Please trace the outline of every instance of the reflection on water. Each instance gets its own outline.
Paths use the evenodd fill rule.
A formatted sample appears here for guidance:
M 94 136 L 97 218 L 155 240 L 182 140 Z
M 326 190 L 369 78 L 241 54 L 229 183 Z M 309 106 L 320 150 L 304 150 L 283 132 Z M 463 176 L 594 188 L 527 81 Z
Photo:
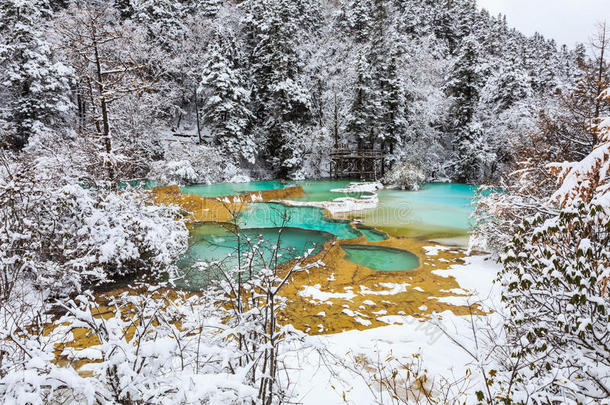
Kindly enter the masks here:
M 239 183 L 225 183 L 203 184 L 181 187 L 182 193 L 188 194 L 192 194 L 204 197 L 219 197 L 236 195 L 246 191 L 260 191 L 281 189 L 287 186 L 285 182 L 274 180 L 272 181 L 263 181 Z
M 471 202 L 476 190 L 475 186 L 460 184 L 442 184 L 426 184 L 418 191 L 382 190 L 378 192 L 379 204 L 377 208 L 360 211 L 354 211 L 341 216 L 347 219 L 356 219 L 366 225 L 388 233 L 393 236 L 408 237 L 435 240 L 448 238 L 461 243 L 466 243 L 471 227 L 470 216 L 473 210 Z

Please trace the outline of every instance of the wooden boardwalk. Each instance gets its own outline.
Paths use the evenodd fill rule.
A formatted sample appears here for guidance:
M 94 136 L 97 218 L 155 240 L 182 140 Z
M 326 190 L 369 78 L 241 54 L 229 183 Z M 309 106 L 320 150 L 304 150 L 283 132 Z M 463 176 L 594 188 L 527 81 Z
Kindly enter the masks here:
M 330 171 L 331 177 L 336 179 L 345 178 L 358 178 L 362 180 L 377 180 L 384 175 L 384 157 L 381 151 L 370 149 L 354 149 L 346 147 L 338 147 L 333 150 L 330 155 Z

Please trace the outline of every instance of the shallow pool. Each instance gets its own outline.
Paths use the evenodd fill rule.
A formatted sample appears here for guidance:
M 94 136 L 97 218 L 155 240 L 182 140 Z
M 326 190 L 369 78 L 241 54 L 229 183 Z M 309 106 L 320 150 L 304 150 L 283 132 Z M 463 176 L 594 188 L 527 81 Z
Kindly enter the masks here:
M 192 194 L 204 197 L 219 197 L 236 195 L 246 191 L 260 191 L 281 189 L 287 186 L 289 183 L 276 180 L 271 181 L 263 181 L 239 183 L 227 183 L 203 184 L 181 187 L 182 193 L 188 194 Z
M 367 195 L 372 195 L 371 193 L 363 192 L 341 192 L 333 191 L 331 190 L 346 189 L 353 182 L 358 182 L 358 180 L 317 180 L 315 181 L 299 181 L 293 182 L 293 184 L 302 186 L 305 193 L 304 195 L 294 199 L 297 201 L 317 202 L 326 201 L 331 201 L 343 197 L 360 198 Z
M 379 246 L 367 245 L 343 245 L 341 246 L 345 253 L 345 259 L 354 263 L 374 270 L 385 271 L 403 271 L 417 269 L 420 265 L 420 261 L 417 255 L 405 250 Z
M 358 225 L 357 228 L 366 238 L 367 242 L 376 242 L 385 240 L 389 239 L 388 235 L 385 233 L 377 230 L 371 227 L 364 226 L 362 225 Z
M 223 273 L 239 267 L 248 270 L 257 271 L 262 268 L 275 267 L 276 263 L 282 264 L 303 256 L 306 251 L 313 255 L 319 253 L 322 249 L 324 244 L 334 238 L 330 233 L 296 228 L 285 228 L 241 229 L 239 233 L 234 232 L 234 228 L 228 225 L 208 223 L 199 223 L 192 227 L 188 251 L 177 264 L 185 273 L 185 280 L 178 282 L 178 286 L 192 289 L 204 286 L 211 280 L 222 279 Z M 207 268 L 199 269 L 191 267 L 198 262 L 205 262 L 213 264 Z M 253 252 L 250 267 L 247 254 Z
M 348 220 L 338 220 L 327 218 L 323 209 L 315 207 L 294 207 L 276 203 L 257 203 L 251 205 L 245 210 L 238 214 L 237 224 L 243 228 L 265 228 L 280 227 L 284 226 L 303 229 L 327 232 L 337 236 L 338 239 L 350 239 L 362 236 L 362 233 L 355 229 Z
M 350 212 L 342 214 L 343 219 L 329 219 L 322 208 L 301 206 L 293 207 L 278 203 L 256 203 L 239 213 L 235 223 L 242 229 L 240 243 L 230 226 L 218 224 L 198 224 L 193 227 L 189 250 L 179 263 L 183 269 L 188 269 L 195 262 L 219 262 L 225 269 L 237 266 L 237 247 L 246 252 L 253 244 L 266 240 L 254 265 L 258 268 L 268 266 L 272 251 L 269 246 L 276 244 L 279 236 L 279 228 L 286 227 L 281 236 L 281 257 L 277 260 L 282 263 L 303 255 L 306 250 L 313 249 L 313 253 L 319 252 L 325 242 L 335 237 L 339 240 L 346 240 L 365 236 L 368 242 L 376 242 L 388 239 L 388 235 L 400 237 L 414 237 L 429 240 L 439 240 L 450 239 L 451 243 L 466 244 L 470 230 L 471 201 L 475 192 L 475 186 L 456 184 L 425 184 L 420 191 L 382 190 L 378 192 L 379 204 L 377 208 Z M 183 192 L 212 197 L 238 194 L 243 191 L 252 191 L 277 189 L 296 184 L 304 188 L 305 194 L 299 201 L 331 201 L 345 195 L 330 190 L 349 187 L 350 180 L 328 180 L 322 181 L 288 182 L 272 181 L 232 184 L 227 183 L 184 187 Z M 343 245 L 347 260 L 372 269 L 383 271 L 411 270 L 419 267 L 419 258 L 411 252 L 386 247 L 350 244 Z M 212 270 L 196 270 L 186 278 L 196 286 L 220 276 Z M 352 219 L 359 219 L 357 226 L 352 223 Z
M 434 240 L 454 238 L 455 242 L 465 244 L 470 233 L 471 225 L 470 216 L 473 210 L 471 202 L 476 190 L 475 186 L 460 184 L 435 184 L 424 184 L 420 191 L 382 190 L 378 192 L 379 204 L 376 208 L 372 209 L 341 214 L 345 219 L 358 219 L 365 225 L 385 232 L 393 236 L 406 237 L 411 237 Z

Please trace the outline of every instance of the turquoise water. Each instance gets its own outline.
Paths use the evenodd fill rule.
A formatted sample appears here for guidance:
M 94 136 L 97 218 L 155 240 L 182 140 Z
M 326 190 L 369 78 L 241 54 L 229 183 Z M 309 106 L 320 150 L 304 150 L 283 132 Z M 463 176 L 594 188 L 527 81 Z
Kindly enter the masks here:
M 373 228 L 368 227 L 360 225 L 358 225 L 357 228 L 366 238 L 368 242 L 376 242 L 385 240 L 389 239 L 388 235 L 383 232 L 376 230 Z
M 161 184 L 153 180 L 145 179 L 137 179 L 139 180 L 134 180 L 123 182 L 119 182 L 118 185 L 118 189 L 121 190 L 125 189 L 129 186 L 134 188 L 138 188 L 149 189 L 160 186 Z
M 305 195 L 300 197 L 294 199 L 300 201 L 318 202 L 323 201 L 331 201 L 337 198 L 346 197 L 358 198 L 364 195 L 372 195 L 368 193 L 357 192 L 353 193 L 343 193 L 331 192 L 332 189 L 336 189 L 347 188 L 354 180 L 327 180 L 305 181 L 293 181 L 287 182 L 272 180 L 274 181 L 263 181 L 240 183 L 229 183 L 205 184 L 196 185 L 181 187 L 182 193 L 198 195 L 205 197 L 218 197 L 234 195 L 247 191 L 255 191 L 274 190 L 281 189 L 286 187 L 299 185 L 303 187 Z
M 191 289 L 204 286 L 211 280 L 223 278 L 221 269 L 225 271 L 237 268 L 241 262 L 241 269 L 250 269 L 244 257 L 246 253 L 256 251 L 253 257 L 251 266 L 254 271 L 268 267 L 275 267 L 275 262 L 282 264 L 302 256 L 311 249 L 311 254 L 318 254 L 326 242 L 333 239 L 333 235 L 323 232 L 294 228 L 240 229 L 239 236 L 232 231 L 232 227 L 227 225 L 207 223 L 200 223 L 195 225 L 191 232 L 188 251 L 177 264 L 186 274 L 186 281 L 179 282 L 177 286 Z M 215 263 L 206 269 L 202 270 L 190 268 L 197 262 Z M 276 256 L 274 246 L 279 246 Z M 238 246 L 242 254 L 238 255 Z
M 470 215 L 473 210 L 471 202 L 476 190 L 475 186 L 460 184 L 439 184 L 425 184 L 420 191 L 382 190 L 378 192 L 379 204 L 377 208 L 345 214 L 345 218 L 356 218 L 360 220 L 366 225 L 388 233 L 394 236 L 416 237 L 426 239 L 468 237 L 471 228 Z
M 258 203 L 252 204 L 238 215 L 237 224 L 242 228 L 261 228 L 280 227 L 284 226 L 309 230 L 320 231 L 330 233 L 337 236 L 338 239 L 348 239 L 360 237 L 362 234 L 351 226 L 350 222 L 346 220 L 337 220 L 325 218 L 324 210 L 316 207 L 292 207 L 277 203 Z
M 472 212 L 471 200 L 476 189 L 474 185 L 434 183 L 424 185 L 420 191 L 382 190 L 378 192 L 380 202 L 378 207 L 374 209 L 350 213 L 341 215 L 346 219 L 358 218 L 365 224 L 396 236 L 403 236 L 436 239 L 438 238 L 467 237 L 471 227 L 469 216 Z M 305 195 L 294 200 L 314 202 L 328 201 L 347 196 L 358 198 L 369 193 L 337 193 L 330 190 L 348 187 L 352 180 L 286 181 L 264 181 L 244 183 L 224 183 L 183 187 L 182 192 L 203 196 L 214 197 L 233 195 L 246 191 L 255 191 L 279 189 L 292 185 L 299 185 L 303 187 Z M 354 232 L 347 230 L 344 225 L 329 225 L 315 209 L 300 212 L 298 208 L 290 212 L 297 220 L 290 222 L 296 227 L 327 231 L 335 234 L 341 239 L 358 236 Z M 264 209 L 259 207 L 253 210 L 260 218 L 247 227 L 270 227 L 277 226 L 277 215 L 259 216 Z
M 362 245 L 342 245 L 342 249 L 346 252 L 345 259 L 359 265 L 367 267 L 374 270 L 385 271 L 402 271 L 415 269 L 420 266 L 420 262 L 418 256 L 408 251 L 392 248 L 378 246 Z
M 297 201 L 317 202 L 326 201 L 331 201 L 338 198 L 346 197 L 359 198 L 365 195 L 373 195 L 370 193 L 356 192 L 352 193 L 336 192 L 332 192 L 333 189 L 343 189 L 349 187 L 350 183 L 358 180 L 319 180 L 317 181 L 297 181 L 293 184 L 302 186 L 306 195 L 293 199 Z
M 272 180 L 274 181 L 264 181 L 240 183 L 228 183 L 204 184 L 181 187 L 182 193 L 188 194 L 192 194 L 204 197 L 218 197 L 236 195 L 246 191 L 256 191 L 275 190 L 284 188 L 288 183 Z

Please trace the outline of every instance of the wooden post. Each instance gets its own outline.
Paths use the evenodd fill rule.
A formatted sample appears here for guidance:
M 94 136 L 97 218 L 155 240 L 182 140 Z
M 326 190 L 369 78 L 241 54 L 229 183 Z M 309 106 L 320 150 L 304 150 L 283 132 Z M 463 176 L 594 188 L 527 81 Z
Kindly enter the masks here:
M 385 149 L 386 145 L 385 140 L 382 142 L 381 149 L 381 176 L 383 177 L 385 174 Z
M 362 151 L 360 151 L 360 176 L 361 180 L 364 180 L 364 152 Z
M 337 151 L 339 138 L 338 130 L 339 126 L 338 119 L 339 114 L 338 110 L 337 95 L 335 91 L 334 98 L 334 138 L 335 142 L 334 147 Z

